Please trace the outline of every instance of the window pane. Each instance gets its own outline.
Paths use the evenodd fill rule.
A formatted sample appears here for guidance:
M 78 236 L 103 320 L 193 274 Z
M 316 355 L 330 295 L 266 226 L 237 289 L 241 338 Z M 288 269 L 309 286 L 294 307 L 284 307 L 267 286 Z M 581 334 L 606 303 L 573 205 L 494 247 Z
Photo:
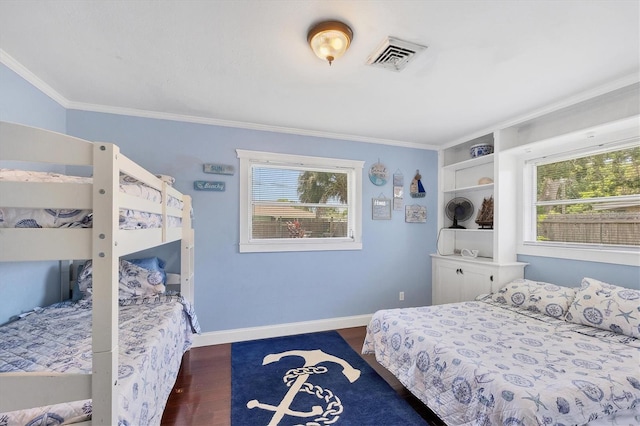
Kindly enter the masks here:
M 608 245 L 640 246 L 640 197 L 632 197 L 640 193 L 640 148 L 625 149 L 537 166 L 536 240 Z
M 608 245 L 640 246 L 640 212 L 622 208 L 618 211 L 593 209 L 598 205 L 592 204 L 571 204 L 567 205 L 537 206 L 537 241 L 548 241 Z
M 537 166 L 537 201 L 545 201 L 568 199 L 586 199 L 590 198 L 640 194 L 640 147 L 609 152 Z
M 362 172 L 364 161 L 251 151 L 237 149 L 240 162 L 240 239 L 239 248 L 241 253 L 260 252 L 315 251 L 340 250 L 362 250 Z
M 252 239 L 308 238 L 347 238 L 348 211 L 347 200 L 348 196 L 347 173 L 334 171 L 302 170 L 260 166 L 254 166 L 253 171 L 252 198 Z
M 261 167 L 255 166 L 253 170 L 252 197 L 253 201 L 276 201 L 283 202 L 346 205 L 348 201 L 347 180 L 347 173 L 336 172 L 310 171 L 281 168 Z
M 283 204 L 274 204 L 270 205 L 254 205 L 252 221 L 252 239 L 305 238 L 347 238 L 347 208 L 323 207 L 301 208 Z

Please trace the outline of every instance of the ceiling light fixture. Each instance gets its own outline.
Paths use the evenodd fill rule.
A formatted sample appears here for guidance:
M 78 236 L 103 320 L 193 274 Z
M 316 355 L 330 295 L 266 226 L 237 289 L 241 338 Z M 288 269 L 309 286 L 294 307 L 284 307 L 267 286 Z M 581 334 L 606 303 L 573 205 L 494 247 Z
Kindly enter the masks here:
M 330 66 L 334 60 L 342 56 L 348 48 L 353 38 L 353 33 L 350 27 L 343 23 L 338 21 L 326 21 L 317 24 L 310 29 L 308 33 L 308 42 L 311 48 L 320 59 L 327 60 Z

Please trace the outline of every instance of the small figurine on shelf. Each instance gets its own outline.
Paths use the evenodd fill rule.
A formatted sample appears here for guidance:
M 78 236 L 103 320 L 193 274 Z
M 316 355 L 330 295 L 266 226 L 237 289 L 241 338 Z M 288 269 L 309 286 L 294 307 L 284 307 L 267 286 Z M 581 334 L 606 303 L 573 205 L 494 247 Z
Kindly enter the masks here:
M 410 185 L 410 196 L 413 198 L 422 198 L 426 196 L 425 190 L 421 182 L 421 176 L 418 169 L 416 170 L 416 174 L 412 181 Z
M 475 222 L 480 226 L 480 229 L 493 229 L 493 195 L 489 199 L 485 198 L 483 201 L 481 209 L 480 209 Z

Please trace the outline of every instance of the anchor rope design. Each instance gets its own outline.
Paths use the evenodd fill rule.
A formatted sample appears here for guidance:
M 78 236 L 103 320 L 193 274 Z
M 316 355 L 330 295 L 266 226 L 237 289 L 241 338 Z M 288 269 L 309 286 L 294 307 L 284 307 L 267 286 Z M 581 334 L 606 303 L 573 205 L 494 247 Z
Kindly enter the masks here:
M 299 392 L 304 392 L 311 395 L 315 395 L 318 398 L 324 400 L 327 405 L 325 411 L 318 417 L 312 421 L 297 425 L 295 426 L 314 426 L 329 425 L 335 423 L 339 419 L 339 415 L 343 412 L 343 407 L 340 400 L 331 390 L 322 388 L 322 387 L 308 383 L 304 383 Z M 329 370 L 323 366 L 307 366 L 288 370 L 283 380 L 289 388 L 294 383 L 296 378 L 300 375 L 323 374 Z
M 307 367 L 302 367 L 288 370 L 284 377 L 283 376 L 283 381 L 290 387 L 292 382 L 297 378 L 297 376 L 303 375 L 322 374 L 327 372 L 329 370 L 323 366 L 305 366 Z
M 286 416 L 311 419 L 304 424 L 300 424 L 297 426 L 316 426 L 331 425 L 337 421 L 344 409 L 340 400 L 332 391 L 307 383 L 307 379 L 314 374 L 323 374 L 329 371 L 325 366 L 317 366 L 322 362 L 333 362 L 342 367 L 341 372 L 350 383 L 355 382 L 360 376 L 361 372 L 342 359 L 317 349 L 315 350 L 294 350 L 266 355 L 263 359 L 262 365 L 270 364 L 289 356 L 298 356 L 303 358 L 305 362 L 302 367 L 288 370 L 283 378 L 284 382 L 289 389 L 279 404 L 275 405 L 262 402 L 256 399 L 249 400 L 246 405 L 249 409 L 257 408 L 274 412 L 269 425 L 276 426 Z M 326 404 L 325 409 L 320 405 L 313 404 L 310 411 L 302 411 L 291 406 L 295 396 L 303 392 L 315 396 Z

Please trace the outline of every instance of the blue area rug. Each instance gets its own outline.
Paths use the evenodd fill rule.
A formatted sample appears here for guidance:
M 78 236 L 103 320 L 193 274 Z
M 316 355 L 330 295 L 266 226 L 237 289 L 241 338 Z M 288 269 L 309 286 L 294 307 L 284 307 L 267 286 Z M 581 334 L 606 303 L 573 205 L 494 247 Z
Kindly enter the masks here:
M 232 426 L 291 425 L 307 425 L 366 426 L 423 425 L 428 424 L 366 363 L 337 332 L 332 331 L 236 343 L 232 344 L 232 407 L 231 416 Z

